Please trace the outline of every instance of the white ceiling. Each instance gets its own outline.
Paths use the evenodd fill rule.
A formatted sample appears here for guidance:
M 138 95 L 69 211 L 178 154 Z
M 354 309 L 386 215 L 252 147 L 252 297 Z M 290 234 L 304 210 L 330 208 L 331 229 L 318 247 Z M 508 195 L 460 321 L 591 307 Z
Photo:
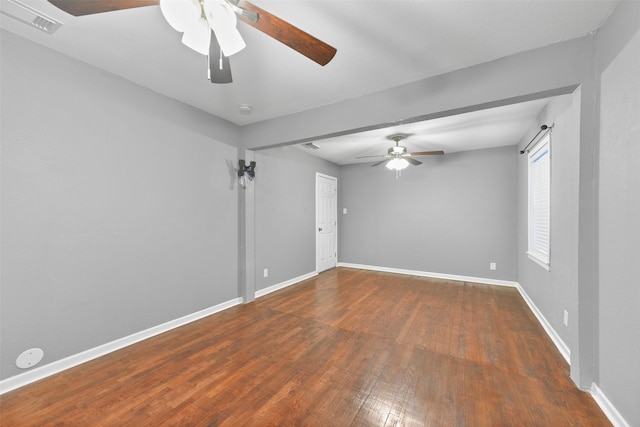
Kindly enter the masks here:
M 336 57 L 324 68 L 242 22 L 237 25 L 247 44 L 247 48 L 230 58 L 234 83 L 214 86 L 207 79 L 207 59 L 182 45 L 178 34 L 165 22 L 158 5 L 74 18 L 43 0 L 18 0 L 63 23 L 58 31 L 51 36 L 0 13 L 0 27 L 43 45 L 241 126 L 343 101 L 436 75 L 588 34 L 599 29 L 615 7 L 617 0 L 507 0 L 436 1 L 376 0 L 251 0 L 255 4 L 337 48 Z M 321 150 L 303 150 L 341 165 L 372 160 L 357 160 L 356 156 L 383 154 L 392 143 L 386 137 L 397 132 L 412 135 L 403 143 L 410 151 L 443 150 L 447 153 L 516 144 L 534 123 L 547 100 L 524 103 L 316 141 Z M 238 108 L 242 104 L 251 105 L 252 114 L 242 114 Z M 0 0 L 0 9 L 5 9 L 8 0 Z
M 504 146 L 517 144 L 531 127 L 537 124 L 537 118 L 549 101 L 549 99 L 531 101 L 429 120 L 355 133 L 312 142 L 320 148 L 313 149 L 301 144 L 296 146 L 304 151 L 339 165 L 376 162 L 376 158 L 356 159 L 360 156 L 385 155 L 389 147 L 396 144 L 387 137 L 396 134 L 406 134 L 407 138 L 398 144 L 407 147 L 407 152 L 443 150 L 447 153 Z
M 230 58 L 235 82 L 227 85 L 214 85 L 208 82 L 206 58 L 183 46 L 177 33 L 165 21 L 158 6 L 153 6 L 75 18 L 55 8 L 45 0 L 18 0 L 64 23 L 57 32 L 50 35 L 0 14 L 0 27 L 134 82 L 240 125 L 244 125 L 342 101 L 446 72 L 584 35 L 599 28 L 615 6 L 615 0 L 599 1 L 529 1 L 521 0 L 499 1 L 477 0 L 472 1 L 332 0 L 252 0 L 255 4 L 308 32 L 337 48 L 337 55 L 328 65 L 322 67 L 242 22 L 237 25 L 248 47 Z M 242 114 L 237 109 L 239 104 L 250 104 L 253 109 L 252 115 Z M 0 0 L 2 7 L 10 0 Z

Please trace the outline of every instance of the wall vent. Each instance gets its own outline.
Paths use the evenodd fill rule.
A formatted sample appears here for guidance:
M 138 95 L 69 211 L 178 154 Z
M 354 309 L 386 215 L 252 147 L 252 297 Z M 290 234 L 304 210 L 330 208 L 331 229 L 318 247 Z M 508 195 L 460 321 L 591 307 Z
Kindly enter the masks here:
M 53 34 L 62 24 L 62 23 L 16 0 L 0 0 L 1 5 L 0 12 L 5 15 L 32 26 L 48 34 Z

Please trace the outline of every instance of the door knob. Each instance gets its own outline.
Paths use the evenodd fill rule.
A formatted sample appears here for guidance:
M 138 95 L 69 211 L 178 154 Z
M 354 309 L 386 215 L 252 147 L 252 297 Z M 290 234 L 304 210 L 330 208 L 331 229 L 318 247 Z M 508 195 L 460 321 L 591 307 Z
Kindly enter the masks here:
M 322 231 L 322 228 L 320 227 L 319 226 L 318 231 Z

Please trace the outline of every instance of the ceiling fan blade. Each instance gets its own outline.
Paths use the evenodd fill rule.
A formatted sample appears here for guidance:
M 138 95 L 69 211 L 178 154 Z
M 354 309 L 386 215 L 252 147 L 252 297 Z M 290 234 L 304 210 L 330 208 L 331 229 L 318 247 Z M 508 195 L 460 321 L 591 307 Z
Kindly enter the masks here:
M 237 2 L 231 1 L 240 8 L 258 13 L 258 18 L 255 23 L 242 14 L 238 15 L 239 19 L 286 45 L 319 64 L 323 66 L 330 62 L 337 52 L 335 48 L 279 18 L 245 0 L 238 0 Z
M 159 0 L 47 0 L 56 7 L 74 16 L 81 16 L 106 12 L 149 6 L 159 4 Z
M 385 155 L 371 155 L 369 156 L 359 156 L 355 157 L 356 159 L 369 158 L 389 158 L 393 156 Z
M 382 160 L 378 162 L 374 163 L 371 165 L 372 167 L 377 166 L 381 164 L 390 161 L 388 160 L 384 159 L 386 160 Z
M 401 157 L 410 163 L 415 166 L 422 164 L 423 163 L 419 161 L 410 157 L 411 156 L 403 156 Z
M 209 78 L 212 84 L 213 83 L 223 84 L 232 82 L 232 77 L 229 58 L 223 55 L 221 48 L 213 31 L 211 31 L 211 38 L 209 50 Z
M 409 154 L 412 156 L 416 156 L 435 155 L 443 155 L 445 154 L 444 151 L 424 151 L 422 152 L 413 152 Z

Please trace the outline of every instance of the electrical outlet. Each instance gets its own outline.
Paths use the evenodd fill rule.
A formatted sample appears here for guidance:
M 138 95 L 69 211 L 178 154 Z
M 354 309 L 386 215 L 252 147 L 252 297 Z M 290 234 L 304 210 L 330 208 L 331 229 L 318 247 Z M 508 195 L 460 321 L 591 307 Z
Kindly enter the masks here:
M 263 276 L 264 278 L 268 277 L 268 268 L 265 268 L 263 272 Z
M 491 262 L 490 265 L 490 270 L 491 270 L 495 271 L 497 268 L 497 266 L 495 262 Z
M 566 310 L 564 310 L 564 325 L 567 326 L 568 326 L 568 311 Z
M 343 214 L 345 214 L 346 216 L 347 212 L 347 208 L 343 208 Z

